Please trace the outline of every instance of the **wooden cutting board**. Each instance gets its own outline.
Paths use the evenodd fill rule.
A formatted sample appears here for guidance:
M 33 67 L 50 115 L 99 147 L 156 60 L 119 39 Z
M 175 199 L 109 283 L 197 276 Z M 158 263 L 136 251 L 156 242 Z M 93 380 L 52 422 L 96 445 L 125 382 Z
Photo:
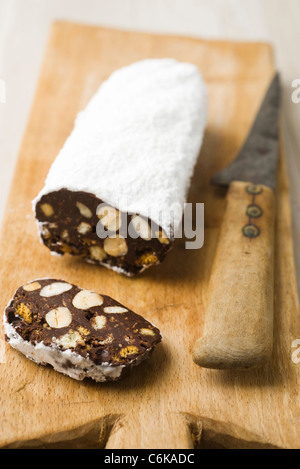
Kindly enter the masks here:
M 271 47 L 267 44 L 204 41 L 187 38 L 127 32 L 62 22 L 56 22 L 53 27 L 30 120 L 26 131 L 13 181 L 1 238 L 1 310 L 3 310 L 18 286 L 38 277 L 52 277 L 62 279 L 113 297 L 153 322 L 161 329 L 164 339 L 147 362 L 134 370 L 130 376 L 118 383 L 98 384 L 90 381 L 78 382 L 55 372 L 50 368 L 38 366 L 6 345 L 0 368 L 1 401 L 0 416 L 0 447 L 148 448 L 182 449 L 215 447 L 236 448 L 300 448 L 300 409 L 299 405 L 300 365 L 292 361 L 292 342 L 300 337 L 298 302 L 293 257 L 289 192 L 282 144 L 277 201 L 274 356 L 265 368 L 249 371 L 215 371 L 202 369 L 193 363 L 191 353 L 194 342 L 201 335 L 211 268 L 224 208 L 225 192 L 210 185 L 210 177 L 234 158 L 247 134 L 274 71 Z M 204 75 L 209 93 L 209 117 L 204 143 L 190 191 L 190 201 L 205 203 L 205 241 L 202 250 L 188 251 L 184 249 L 184 240 L 179 240 L 163 264 L 132 280 L 70 257 L 56 258 L 39 242 L 30 202 L 39 192 L 51 164 L 70 132 L 77 112 L 85 106 L 102 81 L 120 67 L 148 57 L 170 57 L 195 63 Z

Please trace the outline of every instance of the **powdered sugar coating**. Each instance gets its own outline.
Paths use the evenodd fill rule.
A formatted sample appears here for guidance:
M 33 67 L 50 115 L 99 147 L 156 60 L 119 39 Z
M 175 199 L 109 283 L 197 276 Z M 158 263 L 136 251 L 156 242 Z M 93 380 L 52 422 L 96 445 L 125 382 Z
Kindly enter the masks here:
M 183 209 L 194 168 L 201 147 L 206 120 L 207 98 L 204 82 L 196 66 L 189 63 L 182 63 L 172 59 L 147 59 L 117 70 L 103 83 L 86 108 L 77 117 L 73 131 L 55 160 L 48 174 L 44 188 L 33 202 L 34 207 L 43 195 L 65 188 L 74 191 L 83 191 L 95 194 L 100 199 L 124 212 L 137 213 L 151 219 L 163 228 L 170 239 L 181 222 Z M 174 217 L 170 220 L 170 206 Z
M 42 342 L 34 345 L 29 342 L 24 340 L 16 331 L 11 324 L 8 323 L 4 316 L 4 326 L 6 335 L 9 340 L 9 344 L 28 358 L 38 364 L 43 365 L 49 364 L 57 371 L 77 380 L 82 380 L 85 378 L 91 378 L 98 382 L 104 382 L 108 380 L 115 380 L 119 378 L 124 367 L 122 365 L 113 367 L 108 364 L 96 365 L 90 360 L 84 358 L 71 350 L 60 350 L 57 345 L 47 346 Z M 69 365 L 65 366 L 67 362 Z

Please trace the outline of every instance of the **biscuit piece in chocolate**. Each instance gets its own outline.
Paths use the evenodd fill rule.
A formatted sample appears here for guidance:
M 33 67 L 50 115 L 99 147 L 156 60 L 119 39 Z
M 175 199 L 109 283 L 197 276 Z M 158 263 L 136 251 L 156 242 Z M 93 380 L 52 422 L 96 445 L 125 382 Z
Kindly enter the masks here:
M 4 324 L 7 342 L 13 347 L 35 362 L 43 365 L 50 364 L 56 370 L 78 380 L 82 380 L 87 377 L 99 382 L 119 380 L 133 367 L 137 365 L 150 356 L 154 348 L 161 340 L 161 335 L 159 330 L 144 318 L 125 307 L 110 297 L 80 288 L 63 280 L 47 279 L 39 279 L 20 287 L 6 308 L 4 315 Z

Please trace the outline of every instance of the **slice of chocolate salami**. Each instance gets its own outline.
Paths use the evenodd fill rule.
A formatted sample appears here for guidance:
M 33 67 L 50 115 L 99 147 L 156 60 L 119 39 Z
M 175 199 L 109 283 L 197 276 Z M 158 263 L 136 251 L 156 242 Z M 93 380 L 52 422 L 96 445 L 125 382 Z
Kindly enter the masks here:
M 80 256 L 87 261 L 105 266 L 118 272 L 131 276 L 141 272 L 151 266 L 161 263 L 171 248 L 181 222 L 191 177 L 200 151 L 206 120 L 207 99 L 204 82 L 196 66 L 171 59 L 147 59 L 133 64 L 116 71 L 101 86 L 84 111 L 79 114 L 72 132 L 52 165 L 43 188 L 33 203 L 41 241 L 56 255 L 70 254 Z
M 49 364 L 56 370 L 78 380 L 90 378 L 98 382 L 113 381 L 120 379 L 134 367 L 150 356 L 156 346 L 161 340 L 160 331 L 148 321 L 108 296 L 98 294 L 61 280 L 49 279 L 38 279 L 19 288 L 5 310 L 4 317 L 4 325 L 7 343 L 30 359 L 41 365 Z

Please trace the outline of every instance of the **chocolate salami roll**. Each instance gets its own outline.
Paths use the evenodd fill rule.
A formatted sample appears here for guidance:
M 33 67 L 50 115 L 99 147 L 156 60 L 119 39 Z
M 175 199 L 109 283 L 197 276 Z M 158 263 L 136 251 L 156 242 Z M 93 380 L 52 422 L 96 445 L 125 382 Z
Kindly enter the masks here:
M 130 276 L 140 273 L 148 267 L 160 263 L 171 248 L 181 221 L 192 174 L 200 151 L 206 120 L 206 92 L 203 80 L 196 66 L 171 59 L 147 59 L 133 64 L 116 71 L 101 86 L 86 108 L 77 117 L 73 131 L 52 165 L 43 188 L 33 204 L 41 240 L 54 254 L 61 255 L 67 253 L 79 256 L 90 262 L 99 264 Z
M 30 359 L 41 365 L 49 364 L 57 371 L 79 380 L 90 378 L 98 382 L 118 380 L 124 376 L 134 367 L 150 356 L 156 346 L 161 340 L 160 331 L 153 325 L 145 319 L 111 298 L 79 287 L 61 280 L 49 279 L 39 279 L 20 287 L 6 308 L 4 315 L 4 325 L 7 343 Z

